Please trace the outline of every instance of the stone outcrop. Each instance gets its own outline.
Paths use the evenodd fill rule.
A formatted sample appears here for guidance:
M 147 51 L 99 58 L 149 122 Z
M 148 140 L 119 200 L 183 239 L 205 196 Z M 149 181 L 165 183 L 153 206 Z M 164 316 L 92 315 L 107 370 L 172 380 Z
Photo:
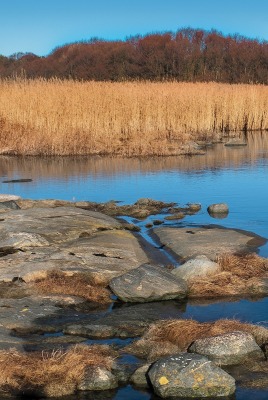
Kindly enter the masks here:
M 201 254 L 206 256 L 212 260 L 216 259 L 218 255 L 225 253 L 248 252 L 256 251 L 258 247 L 265 244 L 267 240 L 255 234 L 245 231 L 212 226 L 209 226 L 197 228 L 173 228 L 163 227 L 155 228 L 154 232 L 160 240 L 161 244 L 168 247 L 182 259 L 186 259 L 193 258 Z

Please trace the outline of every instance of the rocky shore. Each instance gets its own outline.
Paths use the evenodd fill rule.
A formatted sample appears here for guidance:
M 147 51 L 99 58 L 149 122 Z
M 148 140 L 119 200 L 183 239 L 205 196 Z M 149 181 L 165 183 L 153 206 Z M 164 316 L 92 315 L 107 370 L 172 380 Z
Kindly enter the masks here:
M 27 200 L 14 196 L 0 195 L 0 392 L 11 397 L 29 393 L 45 397 L 59 397 L 86 391 L 108 391 L 128 384 L 147 389 L 161 398 L 229 397 L 235 392 L 237 383 L 250 386 L 254 381 L 262 388 L 268 381 L 267 351 L 268 345 L 268 328 L 231 320 L 204 324 L 180 318 L 188 298 L 216 300 L 225 296 L 268 296 L 268 261 L 255 253 L 267 240 L 252 233 L 215 226 L 188 228 L 166 225 L 165 221 L 179 220 L 199 212 L 201 205 L 193 203 L 183 207 L 150 199 L 141 199 L 132 205 L 121 205 L 113 201 L 103 204 L 88 202 L 69 202 L 57 200 Z M 180 261 L 180 266 L 155 261 L 156 257 L 142 245 L 138 226 L 115 217 L 129 216 L 138 221 L 152 215 L 163 216 L 146 227 L 158 243 Z M 221 206 L 210 208 L 209 212 L 222 216 L 229 208 Z M 133 357 L 136 362 L 129 363 L 127 357 Z

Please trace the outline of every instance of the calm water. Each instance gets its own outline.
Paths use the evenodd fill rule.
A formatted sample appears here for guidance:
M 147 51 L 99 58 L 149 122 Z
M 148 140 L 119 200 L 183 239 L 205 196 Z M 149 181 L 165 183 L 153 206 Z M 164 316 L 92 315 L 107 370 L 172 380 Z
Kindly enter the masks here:
M 144 160 L 132 159 L 92 157 L 84 158 L 32 158 L 0 157 L 0 193 L 16 194 L 25 198 L 40 199 L 54 198 L 68 200 L 85 200 L 101 202 L 117 200 L 125 204 L 135 202 L 138 198 L 145 197 L 171 202 L 176 202 L 182 206 L 189 202 L 197 202 L 202 204 L 202 210 L 194 216 L 187 216 L 178 226 L 206 224 L 215 224 L 247 230 L 268 238 L 268 133 L 264 134 L 255 133 L 248 136 L 248 146 L 237 148 L 225 147 L 221 144 L 208 148 L 205 155 L 190 157 L 149 158 Z M 214 320 L 220 318 L 233 318 L 268 326 L 268 297 L 257 301 L 248 299 L 237 301 L 227 301 L 208 304 L 187 303 L 184 314 L 185 318 L 191 317 L 200 321 Z M 210 203 L 227 202 L 231 211 L 227 218 L 219 220 L 211 218 L 205 210 Z M 130 387 L 121 389 L 111 398 L 118 400 L 127 398 L 140 400 L 153 398 L 149 393 L 137 391 Z M 238 388 L 235 400 L 268 399 L 268 389 L 256 391 Z M 22 178 L 33 178 L 31 183 L 1 183 L 7 179 L 19 179 Z M 268 258 L 268 244 L 260 248 L 260 254 Z M 146 222 L 140 222 L 142 228 Z

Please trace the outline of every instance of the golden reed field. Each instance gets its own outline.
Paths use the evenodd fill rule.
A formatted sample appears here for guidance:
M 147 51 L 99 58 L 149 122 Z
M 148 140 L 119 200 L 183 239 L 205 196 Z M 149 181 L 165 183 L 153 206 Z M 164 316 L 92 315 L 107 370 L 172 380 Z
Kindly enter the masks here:
M 34 80 L 14 79 L 16 80 L 0 80 L 0 153 L 5 154 L 38 155 L 72 155 L 103 154 L 129 156 L 164 155 L 180 154 L 190 152 L 189 142 L 197 140 L 216 140 L 228 132 L 234 135 L 239 135 L 241 131 L 268 130 L 268 86 L 258 85 L 207 83 L 149 82 L 82 82 L 56 79 L 48 80 L 40 79 Z

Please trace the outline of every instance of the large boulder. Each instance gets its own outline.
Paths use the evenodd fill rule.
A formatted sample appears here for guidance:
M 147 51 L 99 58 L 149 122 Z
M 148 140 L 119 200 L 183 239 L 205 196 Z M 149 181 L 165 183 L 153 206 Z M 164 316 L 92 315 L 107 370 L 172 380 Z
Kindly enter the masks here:
M 189 260 L 183 264 L 171 271 L 172 274 L 186 281 L 197 279 L 201 277 L 203 278 L 209 275 L 215 274 L 220 271 L 220 267 L 218 263 L 212 261 L 204 255 L 201 255 Z
M 211 360 L 220 365 L 233 365 L 240 364 L 248 360 L 264 360 L 265 358 L 264 354 L 255 341 L 254 337 L 249 333 L 237 331 L 211 337 L 198 339 L 190 346 L 189 351 L 206 356 Z
M 231 376 L 211 362 L 205 357 L 196 354 L 182 353 L 161 359 L 154 363 L 148 373 L 150 381 L 156 394 L 162 398 L 174 398 L 221 397 L 231 395 L 235 390 L 235 381 Z
M 184 298 L 187 294 L 187 285 L 182 279 L 174 277 L 169 271 L 162 267 L 146 264 L 144 264 L 139 267 L 111 280 L 110 285 L 111 290 L 124 302 L 146 302 Z
M 216 259 L 218 255 L 226 253 L 247 252 L 257 251 L 258 247 L 264 245 L 267 241 L 267 240 L 253 233 L 246 231 L 225 228 L 217 226 L 206 226 L 195 228 L 177 228 L 163 227 L 155 228 L 154 232 L 160 240 L 162 244 L 169 248 L 181 258 L 183 259 L 187 259 L 195 257 L 201 254 L 206 256 L 212 260 Z

